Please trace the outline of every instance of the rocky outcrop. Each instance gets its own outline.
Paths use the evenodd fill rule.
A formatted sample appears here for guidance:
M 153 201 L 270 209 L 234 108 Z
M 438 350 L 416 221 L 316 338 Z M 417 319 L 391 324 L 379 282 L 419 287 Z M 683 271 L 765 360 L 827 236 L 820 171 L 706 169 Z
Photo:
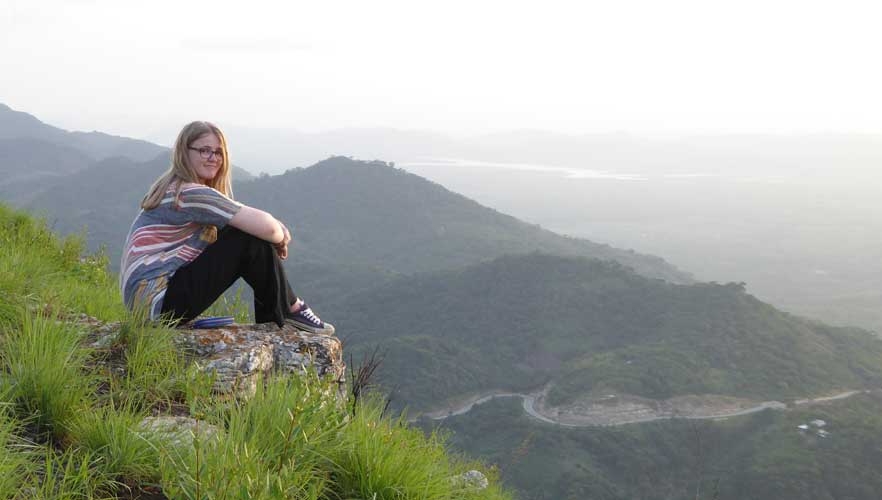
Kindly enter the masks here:
M 251 394 L 255 389 L 260 376 L 274 370 L 295 373 L 306 373 L 313 370 L 319 377 L 329 378 L 342 386 L 345 373 L 341 341 L 336 337 L 305 332 L 288 325 L 280 328 L 271 323 L 236 325 L 210 329 L 179 329 L 178 345 L 202 371 L 214 374 L 214 390 L 220 393 Z M 89 330 L 90 345 L 97 350 L 112 350 L 122 326 L 117 322 L 106 323 L 82 314 L 72 320 Z
M 181 330 L 180 345 L 194 355 L 196 363 L 202 370 L 215 373 L 214 387 L 217 392 L 252 393 L 260 375 L 275 369 L 288 372 L 301 373 L 313 370 L 321 377 L 328 377 L 335 381 L 342 383 L 345 372 L 345 366 L 342 356 L 342 345 L 338 337 L 307 333 L 287 325 L 281 328 L 273 324 L 251 324 L 247 325 L 233 325 L 215 329 Z

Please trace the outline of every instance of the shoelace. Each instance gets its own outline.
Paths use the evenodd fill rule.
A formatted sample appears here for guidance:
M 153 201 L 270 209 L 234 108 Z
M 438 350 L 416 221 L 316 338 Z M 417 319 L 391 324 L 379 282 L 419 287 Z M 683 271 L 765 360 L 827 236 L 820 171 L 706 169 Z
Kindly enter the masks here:
M 319 319 L 317 317 L 311 310 L 311 308 L 307 308 L 304 310 L 299 311 L 300 313 L 312 322 L 316 324 L 320 324 L 321 323 Z

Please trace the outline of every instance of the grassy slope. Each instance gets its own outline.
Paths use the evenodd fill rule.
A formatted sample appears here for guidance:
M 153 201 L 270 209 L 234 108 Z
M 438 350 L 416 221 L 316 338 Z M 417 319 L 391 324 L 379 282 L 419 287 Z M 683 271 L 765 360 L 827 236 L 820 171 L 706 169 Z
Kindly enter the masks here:
M 698 393 L 724 394 L 762 399 L 796 398 L 846 388 L 877 386 L 882 379 L 882 341 L 861 330 L 826 326 L 783 313 L 745 293 L 739 284 L 678 285 L 644 278 L 615 263 L 535 254 L 505 257 L 462 270 L 407 277 L 327 306 L 332 311 L 346 311 L 337 321 L 354 351 L 378 344 L 390 352 L 382 376 L 404 402 L 421 409 L 441 400 L 476 391 L 499 388 L 527 390 L 551 380 L 556 384 L 549 397 L 557 405 L 596 391 L 624 392 L 655 398 Z
M 428 436 L 382 414 L 382 400 L 372 397 L 360 403 L 337 404 L 325 382 L 294 376 L 273 376 L 252 400 L 221 403 L 207 389 L 211 382 L 189 369 L 173 345 L 174 330 L 145 324 L 127 313 L 121 305 L 114 278 L 105 272 L 105 261 L 99 257 L 81 257 L 82 242 L 75 238 L 58 240 L 43 224 L 0 204 L 0 364 L 0 498 L 111 498 L 146 484 L 172 498 L 265 498 L 502 499 L 510 497 L 495 484 L 480 492 L 455 485 L 449 477 L 480 465 L 447 453 L 439 435 Z M 192 443 L 174 444 L 158 434 L 135 432 L 143 416 L 173 412 L 187 411 L 222 429 L 213 440 L 198 434 Z M 104 320 L 122 320 L 123 332 L 109 352 L 86 347 L 85 332 L 72 323 L 56 320 L 66 314 L 84 312 Z M 121 363 L 122 372 L 100 368 L 95 362 L 101 358 Z
M 525 416 L 517 401 L 499 400 L 478 407 L 470 413 L 445 420 L 441 428 L 454 431 L 451 444 L 467 452 L 498 463 L 505 480 L 517 488 L 524 500 L 622 500 L 631 499 L 684 500 L 698 498 L 736 500 L 780 498 L 814 500 L 841 498 L 868 500 L 877 498 L 882 482 L 877 466 L 882 457 L 882 394 L 872 393 L 829 404 L 783 412 L 767 411 L 759 414 L 722 421 L 672 421 L 607 428 L 567 429 L 536 423 Z M 819 418 L 827 421 L 828 439 L 797 431 L 796 426 Z

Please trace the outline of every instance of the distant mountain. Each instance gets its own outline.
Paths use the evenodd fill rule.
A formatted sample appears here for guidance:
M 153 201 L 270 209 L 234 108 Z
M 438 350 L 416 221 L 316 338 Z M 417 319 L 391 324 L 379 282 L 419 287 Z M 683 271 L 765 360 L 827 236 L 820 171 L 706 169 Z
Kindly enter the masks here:
M 815 134 L 793 135 L 727 134 L 647 136 L 622 132 L 614 133 L 569 134 L 535 130 L 517 130 L 470 136 L 387 128 L 352 128 L 315 132 L 305 132 L 289 129 L 253 128 L 231 125 L 224 128 L 235 145 L 234 159 L 253 172 L 281 173 L 291 168 L 308 166 L 332 155 L 352 156 L 366 160 L 381 159 L 395 162 L 401 166 L 418 164 L 430 159 L 458 159 L 468 162 L 514 163 L 639 175 L 654 178 L 676 175 L 730 175 L 750 177 L 790 173 L 825 182 L 852 175 L 875 180 L 878 163 L 882 160 L 882 136 L 865 134 Z M 168 129 L 150 137 L 155 141 L 163 144 L 172 141 L 178 130 Z
M 46 178 L 50 183 L 52 176 L 84 169 L 99 161 L 115 157 L 123 158 L 136 162 L 147 162 L 169 152 L 169 148 L 141 140 L 111 135 L 99 132 L 71 132 L 44 123 L 30 114 L 13 110 L 4 104 L 0 104 L 0 175 L 0 186 L 22 180 L 36 180 Z M 250 179 L 254 175 L 234 165 L 234 175 L 240 179 Z M 23 184 L 16 191 L 24 191 L 30 186 Z
M 0 104 L 0 139 L 19 139 L 23 138 L 36 139 L 55 144 L 67 146 L 78 150 L 96 160 L 117 156 L 128 158 L 137 161 L 149 161 L 168 149 L 161 146 L 145 141 L 110 135 L 96 131 L 90 132 L 70 132 L 44 123 L 30 114 L 13 110 L 4 104 Z
M 296 167 L 305 167 L 314 164 L 322 159 L 337 155 L 350 156 L 368 160 L 379 159 L 398 161 L 423 157 L 444 157 L 459 149 L 458 141 L 439 133 L 388 129 L 343 129 L 312 133 L 274 129 L 256 129 L 232 125 L 224 129 L 235 146 L 234 159 L 251 171 L 279 174 Z M 169 141 L 176 131 L 169 130 L 161 135 Z
M 856 329 L 830 327 L 787 314 L 746 294 L 741 283 L 679 285 L 638 275 L 616 262 L 536 254 L 504 257 L 462 269 L 399 278 L 374 289 L 329 303 L 333 318 L 349 348 L 359 351 L 378 345 L 389 351 L 380 373 L 386 388 L 396 388 L 399 402 L 421 410 L 443 401 L 492 389 L 530 391 L 549 382 L 553 384 L 547 400 L 556 407 L 588 395 L 629 394 L 655 399 L 694 394 L 716 394 L 765 400 L 803 397 L 841 389 L 873 387 L 882 383 L 882 343 L 870 333 Z
M 169 159 L 166 154 L 147 162 L 136 162 L 127 158 L 116 157 L 97 162 L 88 168 L 66 176 L 63 181 L 42 190 L 34 190 L 34 194 L 23 206 L 38 214 L 45 214 L 52 223 L 55 230 L 64 233 L 76 233 L 86 229 L 88 241 L 93 248 L 105 245 L 112 257 L 113 266 L 118 265 L 119 255 L 129 227 L 137 212 L 140 201 L 147 189 L 160 173 L 168 167 Z
M 11 139 L 0 139 L 0 185 L 23 180 L 33 179 L 49 176 L 65 175 L 85 168 L 95 161 L 92 157 L 75 148 L 68 146 L 30 137 Z

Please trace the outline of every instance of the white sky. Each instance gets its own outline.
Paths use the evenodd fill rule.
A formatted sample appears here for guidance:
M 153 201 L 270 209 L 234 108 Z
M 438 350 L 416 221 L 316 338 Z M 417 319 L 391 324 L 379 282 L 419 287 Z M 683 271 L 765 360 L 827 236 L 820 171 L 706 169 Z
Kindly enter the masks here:
M 0 0 L 0 101 L 64 128 L 106 131 L 139 137 L 198 118 L 251 127 L 279 127 L 313 131 L 344 127 L 387 127 L 467 133 L 526 128 L 575 133 L 618 131 L 651 132 L 882 132 L 882 71 L 878 51 L 882 47 L 881 2 L 746 0 L 733 1 L 621 0 L 563 2 L 473 1 L 246 1 Z

